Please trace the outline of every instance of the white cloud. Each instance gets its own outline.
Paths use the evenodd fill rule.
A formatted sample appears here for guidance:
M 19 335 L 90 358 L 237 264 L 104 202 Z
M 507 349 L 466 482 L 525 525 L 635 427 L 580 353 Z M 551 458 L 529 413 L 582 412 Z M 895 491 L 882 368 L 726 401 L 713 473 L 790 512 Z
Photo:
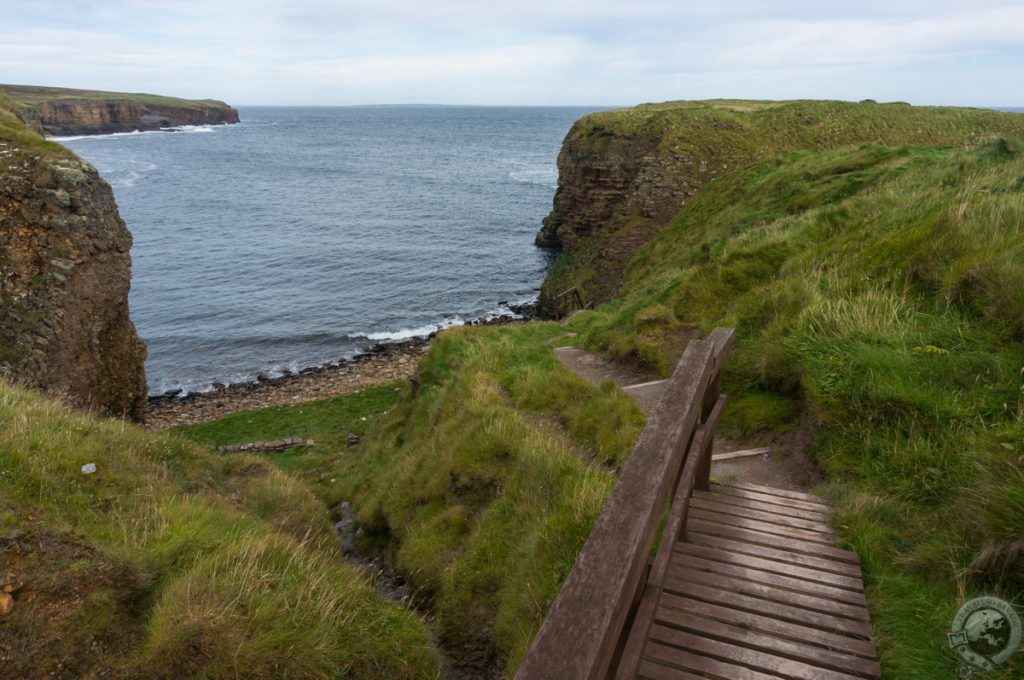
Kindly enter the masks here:
M 521 0 L 514 2 L 379 0 L 373 3 L 353 0 L 170 0 L 79 0 L 75 2 L 0 0 L 0 24 L 8 28 L 0 45 L 0 82 L 23 82 L 164 92 L 181 96 L 216 96 L 247 103 L 345 103 L 425 101 L 513 103 L 615 103 L 696 96 L 844 96 L 837 75 L 849 83 L 868 82 L 910 89 L 925 101 L 958 86 L 977 94 L 978 63 L 967 69 L 966 61 L 1024 66 L 1024 6 L 1016 2 L 930 0 L 844 2 L 777 0 L 700 3 L 654 0 Z M 930 74 L 949 71 L 942 92 Z M 1005 90 L 988 94 L 989 101 L 1005 100 Z M 895 73 L 918 72 L 917 81 Z

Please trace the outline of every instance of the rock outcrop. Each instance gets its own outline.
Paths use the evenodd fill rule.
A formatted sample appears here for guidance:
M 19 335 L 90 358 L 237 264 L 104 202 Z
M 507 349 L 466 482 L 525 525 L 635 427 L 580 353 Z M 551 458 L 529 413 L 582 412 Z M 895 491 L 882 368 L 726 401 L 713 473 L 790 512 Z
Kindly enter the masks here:
M 834 148 L 865 143 L 942 145 L 964 143 L 992 134 L 1021 134 L 1024 130 L 1024 116 L 980 109 L 917 107 L 901 104 L 856 103 L 823 101 L 767 102 L 709 101 L 654 104 L 592 114 L 576 122 L 567 135 L 558 158 L 559 179 L 552 209 L 536 238 L 537 246 L 562 249 L 564 253 L 543 284 L 538 305 L 540 316 L 559 316 L 559 294 L 573 286 L 580 291 L 585 305 L 610 300 L 621 284 L 630 260 L 645 243 L 671 222 L 700 188 L 728 171 L 786 153 Z
M 238 112 L 223 102 L 212 100 L 189 100 L 155 96 L 27 86 L 0 85 L 0 89 L 19 105 L 15 112 L 30 128 L 39 133 L 58 136 L 98 134 L 147 130 L 186 125 L 226 124 L 239 122 Z
M 63 100 L 39 103 L 32 110 L 41 128 L 46 134 L 58 136 L 68 135 L 101 134 L 139 130 L 154 130 L 168 127 L 186 125 L 238 123 L 238 111 L 222 103 L 201 105 L 191 108 L 146 104 L 125 100 L 85 100 Z
M 0 377 L 60 396 L 73 405 L 142 421 L 146 412 L 147 388 L 144 371 L 145 347 L 129 318 L 127 298 L 131 279 L 129 250 L 133 239 L 117 211 L 111 189 L 92 166 L 53 144 L 0 137 Z

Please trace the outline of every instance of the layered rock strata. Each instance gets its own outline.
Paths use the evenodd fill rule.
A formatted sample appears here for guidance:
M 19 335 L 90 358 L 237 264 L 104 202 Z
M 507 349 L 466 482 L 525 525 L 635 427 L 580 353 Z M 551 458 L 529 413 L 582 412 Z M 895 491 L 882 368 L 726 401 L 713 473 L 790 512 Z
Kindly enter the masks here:
M 141 421 L 146 413 L 147 391 L 144 371 L 145 347 L 129 317 L 128 297 L 131 275 L 130 248 L 133 240 L 118 213 L 110 187 L 90 164 L 67 153 L 55 153 L 24 148 L 13 141 L 0 139 L 0 377 L 64 398 L 72 405 Z

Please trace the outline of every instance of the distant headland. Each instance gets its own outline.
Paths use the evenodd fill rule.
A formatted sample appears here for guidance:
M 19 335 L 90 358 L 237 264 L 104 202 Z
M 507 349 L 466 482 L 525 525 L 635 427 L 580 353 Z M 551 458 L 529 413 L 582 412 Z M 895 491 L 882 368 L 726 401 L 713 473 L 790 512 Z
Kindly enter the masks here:
M 238 111 L 219 100 L 192 100 L 141 93 L 125 93 L 36 86 L 0 84 L 0 87 L 15 104 L 15 112 L 31 129 L 40 134 L 55 136 L 101 134 L 147 130 L 186 125 L 203 125 L 237 123 L 239 119 Z

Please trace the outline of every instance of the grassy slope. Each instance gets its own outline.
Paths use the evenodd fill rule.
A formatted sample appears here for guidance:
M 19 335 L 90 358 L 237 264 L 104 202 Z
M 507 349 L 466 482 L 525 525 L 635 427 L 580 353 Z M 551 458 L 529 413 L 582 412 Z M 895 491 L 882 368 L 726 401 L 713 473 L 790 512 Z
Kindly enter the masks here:
M 802 150 L 826 150 L 869 142 L 927 145 L 962 145 L 996 132 L 1024 138 L 1024 115 L 987 110 L 952 107 L 916 107 L 903 104 L 856 103 L 836 101 L 799 101 L 773 102 L 716 100 L 667 102 L 591 114 L 578 121 L 568 133 L 565 144 L 580 154 L 602 158 L 626 139 L 652 139 L 643 155 L 660 160 L 649 164 L 665 184 L 698 188 L 715 175 L 782 154 Z M 614 281 L 604 281 L 599 273 L 603 253 L 616 250 L 619 243 L 627 243 L 636 227 L 649 228 L 650 218 L 620 206 L 604 226 L 585 240 L 573 253 L 563 251 L 544 283 L 545 294 L 552 295 L 574 286 L 582 287 L 586 299 L 605 298 L 605 293 L 614 290 Z M 559 223 L 563 217 L 555 213 L 550 218 Z M 678 158 L 689 158 L 689 163 L 678 163 Z
M 254 457 L 215 454 L 175 436 L 152 436 L 131 425 L 72 413 L 34 394 L 0 384 L 0 515 L 5 562 L 13 566 L 28 555 L 23 545 L 46 545 L 67 558 L 50 560 L 21 576 L 28 586 L 18 597 L 0 640 L 17 651 L 14 668 L 27 676 L 54 668 L 55 661 L 79 665 L 77 672 L 100 667 L 115 669 L 115 677 L 235 677 L 244 668 L 246 677 L 436 677 L 438 660 L 426 630 L 412 614 L 378 597 L 361 574 L 338 560 L 335 536 L 324 507 L 303 484 Z M 55 579 L 77 584 L 82 577 L 87 591 L 76 604 L 64 601 L 47 615 L 64 623 L 46 630 L 30 595 L 46 602 L 45 582 Z M 121 579 L 91 578 L 92 563 L 109 565 L 96 573 L 119 572 Z M 93 560 L 74 560 L 72 547 L 85 541 Z M 79 468 L 94 462 L 99 472 L 84 476 Z M 106 640 L 108 649 L 97 659 L 91 656 Z
M 976 148 L 959 150 L 871 145 L 824 153 L 800 153 L 765 162 L 707 186 L 672 223 L 633 259 L 618 299 L 573 321 L 588 346 L 624 356 L 639 356 L 665 370 L 682 350 L 671 330 L 680 324 L 737 326 L 739 343 L 729 363 L 726 389 L 735 398 L 725 420 L 738 434 L 788 429 L 801 409 L 814 419 L 819 432 L 813 449 L 839 502 L 838 520 L 846 541 L 862 555 L 887 678 L 953 677 L 957 666 L 943 635 L 963 594 L 995 590 L 1020 603 L 1024 600 L 1024 564 L 974 579 L 965 574 L 973 558 L 987 547 L 1021 539 L 1024 528 L 1024 145 L 1000 138 Z
M 17 149 L 16 156 L 0 159 L 0 172 L 32 155 L 66 157 L 72 156 L 71 152 L 64 147 L 54 142 L 47 141 L 37 134 L 26 128 L 24 124 L 14 112 L 20 106 L 5 93 L 0 86 L 0 142 L 7 142 Z
M 569 340 L 558 324 L 531 324 L 498 329 L 474 327 L 448 330 L 437 338 L 421 370 L 417 392 L 383 387 L 319 403 L 275 408 L 182 430 L 187 436 L 218 444 L 252 438 L 342 433 L 370 426 L 363 443 L 340 456 L 315 451 L 291 457 L 269 456 L 275 463 L 308 474 L 329 504 L 351 499 L 366 536 L 364 548 L 384 550 L 436 613 L 445 646 L 470 653 L 493 642 L 500 657 L 515 669 L 587 535 L 645 419 L 631 400 L 610 383 L 597 388 L 560 366 L 550 349 Z

